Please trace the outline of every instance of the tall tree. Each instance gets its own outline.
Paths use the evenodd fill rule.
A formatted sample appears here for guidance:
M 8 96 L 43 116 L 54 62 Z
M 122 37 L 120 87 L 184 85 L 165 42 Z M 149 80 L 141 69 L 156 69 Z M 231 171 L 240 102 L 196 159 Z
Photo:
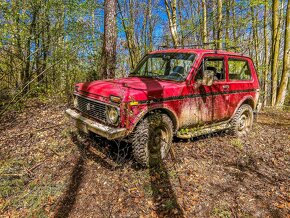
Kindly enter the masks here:
M 179 25 L 180 31 L 179 36 L 180 34 L 179 40 L 180 38 L 180 43 L 183 47 L 184 45 L 184 30 L 183 19 L 182 12 L 183 0 L 178 0 L 177 4 L 178 8 L 178 15 Z
M 138 63 L 138 62 L 140 58 L 140 49 L 138 45 L 137 44 L 135 28 L 135 18 L 134 14 L 135 14 L 134 8 L 135 9 L 133 0 L 129 0 L 128 10 L 127 13 L 123 12 L 122 10 L 120 2 L 118 0 L 118 7 L 119 9 L 122 22 L 122 26 L 123 26 L 126 38 L 126 42 L 130 57 L 130 65 L 131 69 L 134 69 Z M 128 14 L 128 16 L 126 16 L 126 18 L 124 14 Z M 146 15 L 144 19 L 145 21 L 146 19 Z M 123 7 L 126 8 L 128 7 Z
M 250 11 L 252 22 L 252 34 L 254 46 L 255 55 L 254 57 L 255 65 L 257 66 L 257 70 L 259 70 L 259 66 L 258 53 L 258 34 L 257 19 L 258 15 L 256 13 L 256 8 L 255 1 L 254 3 L 253 0 L 250 3 Z
M 148 12 L 148 19 L 147 17 L 148 23 L 148 35 L 149 47 L 149 51 L 152 51 L 153 49 L 153 23 L 152 18 L 153 20 L 152 15 L 152 0 L 148 0 L 147 8 Z
M 233 45 L 236 46 L 237 44 L 237 36 L 236 31 L 237 33 L 236 29 L 237 25 L 236 24 L 236 19 L 237 21 L 236 17 L 235 2 L 235 0 L 231 0 L 232 17 L 233 24 L 232 24 L 233 40 Z
M 202 4 L 203 16 L 203 20 L 202 25 L 203 23 L 203 29 L 202 27 L 203 32 L 201 33 L 203 33 L 202 38 L 203 36 L 203 43 L 207 43 L 207 34 L 208 36 L 207 31 L 207 11 L 206 0 L 202 0 Z
M 117 0 L 105 0 L 104 5 L 104 36 L 103 40 L 102 61 L 102 78 L 114 78 L 115 76 L 116 60 L 116 54 L 117 36 L 116 15 Z
M 177 4 L 176 0 L 163 0 L 165 1 L 165 5 L 168 19 L 169 27 L 170 30 L 173 43 L 173 44 L 175 47 L 179 45 L 179 42 L 177 30 L 177 13 L 176 8 L 177 10 Z
M 216 0 L 218 1 L 217 10 L 217 20 L 218 24 L 217 31 L 217 39 L 218 49 L 222 49 L 222 9 L 223 5 L 222 0 Z
M 268 76 L 269 76 L 268 73 L 269 68 L 268 67 L 269 60 L 268 53 L 268 43 L 269 45 L 268 38 L 267 27 L 268 23 L 267 19 L 268 15 L 268 0 L 264 0 L 264 16 L 263 23 L 264 41 L 264 55 L 263 78 L 263 89 L 264 93 L 263 98 L 263 106 L 265 106 L 267 105 L 268 91 L 268 83 L 269 85 Z
M 290 69 L 290 1 L 288 1 L 287 8 L 287 12 L 285 26 L 284 50 L 283 61 L 283 67 L 280 85 L 278 91 L 276 104 L 277 106 L 281 106 L 284 105 L 285 99 L 287 92 L 288 81 Z
M 230 6 L 231 2 L 229 1 L 227 1 L 226 4 L 226 18 L 225 33 L 225 41 L 226 47 L 229 47 L 230 43 L 231 45 L 230 40 L 229 32 L 230 24 Z
M 271 63 L 271 69 L 272 81 L 271 85 L 272 91 L 272 99 L 271 103 L 274 107 L 276 103 L 277 92 L 278 76 L 278 63 L 280 44 L 280 39 L 281 35 L 279 23 L 279 0 L 273 0 L 272 7 L 272 44 Z

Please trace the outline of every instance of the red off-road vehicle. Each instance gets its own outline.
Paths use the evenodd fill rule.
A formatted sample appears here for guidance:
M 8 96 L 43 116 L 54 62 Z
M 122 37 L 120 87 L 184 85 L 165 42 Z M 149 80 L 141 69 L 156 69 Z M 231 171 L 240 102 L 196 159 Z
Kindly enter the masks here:
M 172 144 L 172 139 L 174 135 L 181 138 L 190 138 L 200 135 L 224 129 L 229 129 L 238 136 L 245 136 L 250 131 L 253 121 L 253 112 L 257 105 L 259 94 L 259 84 L 253 61 L 248 57 L 236 53 L 217 50 L 191 49 L 170 49 L 154 51 L 145 56 L 133 72 L 126 78 L 88 82 L 75 85 L 74 100 L 74 108 L 66 111 L 76 124 L 77 128 L 85 132 L 92 132 L 109 140 L 118 139 L 129 139 L 132 143 L 134 158 L 143 165 L 154 164 L 166 156 Z

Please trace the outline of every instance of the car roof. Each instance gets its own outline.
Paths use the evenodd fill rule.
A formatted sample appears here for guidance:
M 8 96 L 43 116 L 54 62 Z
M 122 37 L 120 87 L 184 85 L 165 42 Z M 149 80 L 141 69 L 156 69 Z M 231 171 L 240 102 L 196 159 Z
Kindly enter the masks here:
M 219 50 L 203 49 L 199 49 L 183 48 L 180 48 L 176 49 L 166 49 L 158 50 L 148 53 L 150 54 L 167 53 L 187 53 L 204 54 L 218 54 L 229 55 L 240 56 L 244 57 L 249 58 L 249 57 L 239 53 L 229 51 Z

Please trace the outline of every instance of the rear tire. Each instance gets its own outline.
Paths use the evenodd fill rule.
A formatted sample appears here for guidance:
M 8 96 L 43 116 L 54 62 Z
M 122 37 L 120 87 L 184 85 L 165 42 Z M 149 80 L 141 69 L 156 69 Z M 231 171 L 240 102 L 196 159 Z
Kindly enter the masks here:
M 156 113 L 147 117 L 142 121 L 138 124 L 132 136 L 132 142 L 133 154 L 136 161 L 142 165 L 149 167 L 157 165 L 166 157 L 170 149 L 172 144 L 173 132 L 172 122 L 170 118 L 164 114 Z
M 239 137 L 243 137 L 248 136 L 249 133 L 252 128 L 253 122 L 253 110 L 251 106 L 247 104 L 245 104 L 241 106 L 240 107 L 236 112 L 231 122 L 231 132 L 235 135 Z

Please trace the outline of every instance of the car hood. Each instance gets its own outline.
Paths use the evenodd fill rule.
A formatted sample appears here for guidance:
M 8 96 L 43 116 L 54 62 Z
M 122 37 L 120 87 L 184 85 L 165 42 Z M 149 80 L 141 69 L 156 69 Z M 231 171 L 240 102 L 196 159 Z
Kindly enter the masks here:
M 176 96 L 180 94 L 180 87 L 182 86 L 183 82 L 168 81 L 151 78 L 137 77 L 127 77 L 129 78 L 116 79 L 102 80 L 84 83 L 78 84 L 80 92 L 90 94 L 107 98 L 112 95 L 121 97 L 123 101 L 139 101 L 150 100 L 158 98 L 164 98 L 170 96 Z

